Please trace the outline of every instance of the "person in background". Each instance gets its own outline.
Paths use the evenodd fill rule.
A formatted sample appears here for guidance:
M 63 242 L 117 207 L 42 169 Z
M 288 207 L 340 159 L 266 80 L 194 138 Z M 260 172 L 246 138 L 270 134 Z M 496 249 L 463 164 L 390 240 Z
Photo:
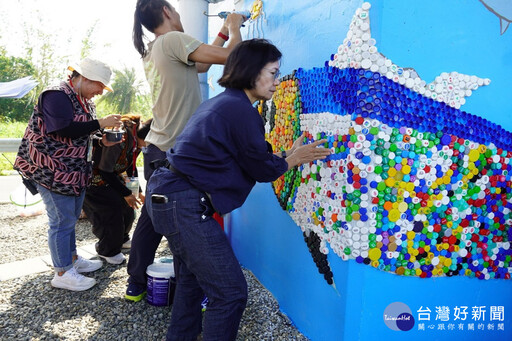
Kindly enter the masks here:
M 96 284 L 96 279 L 84 276 L 80 273 L 96 271 L 102 266 L 102 260 L 88 260 L 78 255 L 76 249 L 75 225 L 80 215 L 87 185 L 90 181 L 92 149 L 93 145 L 113 145 L 104 136 L 96 135 L 104 127 L 119 127 L 121 123 L 121 115 L 111 115 L 97 119 L 95 105 L 91 100 L 94 96 L 102 94 L 104 90 L 113 91 L 108 86 L 112 72 L 105 63 L 91 58 L 84 58 L 79 65 L 67 67 L 72 73 L 67 81 L 57 86 L 48 88 L 41 93 L 28 123 L 13 167 L 35 183 L 45 205 L 49 221 L 48 242 L 55 273 L 50 285 L 55 287 L 75 291 L 87 290 Z
M 203 327 L 203 340 L 235 340 L 241 317 L 247 302 L 247 284 L 238 262 L 223 230 L 212 216 L 215 211 L 222 215 L 230 212 L 243 204 L 256 182 L 271 182 L 295 166 L 324 158 L 330 154 L 330 150 L 319 146 L 327 140 L 321 140 L 303 146 L 304 134 L 284 153 L 273 154 L 271 146 L 266 142 L 263 121 L 253 104 L 257 101 L 270 99 L 279 83 L 280 51 L 266 40 L 255 39 L 242 42 L 234 49 L 228 58 L 219 84 L 227 88 L 224 92 L 200 105 L 177 139 L 174 147 L 167 151 L 167 166 L 156 169 L 147 185 L 147 209 L 156 231 L 167 238 L 174 260 L 178 260 L 180 264 L 167 340 L 196 340 Z M 205 293 L 209 301 L 203 321 L 200 306 Z
M 144 157 L 144 176 L 147 181 L 153 171 L 149 164 L 156 160 L 165 159 L 165 151 L 173 145 L 176 138 L 201 102 L 201 97 L 198 73 L 207 72 L 212 64 L 224 64 L 231 50 L 241 41 L 240 26 L 246 18 L 238 14 L 230 14 L 225 21 L 218 35 L 211 45 L 205 44 L 184 33 L 179 13 L 166 0 L 138 0 L 134 16 L 133 41 L 136 49 L 142 57 L 147 80 L 150 85 L 153 102 L 153 120 L 150 131 L 146 139 L 147 147 Z M 152 224 L 144 205 L 132 238 L 132 246 L 127 268 L 129 276 L 125 299 L 137 302 L 145 296 L 147 279 L 146 268 L 153 263 L 156 250 L 163 236 L 154 231 Z M 155 35 L 155 39 L 145 46 L 142 26 Z M 222 47 L 227 40 L 227 47 Z
M 91 186 L 87 188 L 83 209 L 92 226 L 93 233 L 100 240 L 95 244 L 97 254 L 111 264 L 120 264 L 125 261 L 125 257 L 121 250 L 123 246 L 127 248 L 128 244 L 123 244 L 130 241 L 129 233 L 135 219 L 135 211 L 144 200 L 144 196 L 140 191 L 140 187 L 136 181 L 136 195 L 132 194 L 132 189 L 127 187 L 127 182 L 138 176 L 136 165 L 136 160 L 141 147 L 145 145 L 144 141 L 145 135 L 139 138 L 140 126 L 140 115 L 134 114 L 122 115 L 121 120 L 123 124 L 122 128 L 124 131 L 121 143 L 109 147 L 95 148 L 93 158 L 93 173 Z

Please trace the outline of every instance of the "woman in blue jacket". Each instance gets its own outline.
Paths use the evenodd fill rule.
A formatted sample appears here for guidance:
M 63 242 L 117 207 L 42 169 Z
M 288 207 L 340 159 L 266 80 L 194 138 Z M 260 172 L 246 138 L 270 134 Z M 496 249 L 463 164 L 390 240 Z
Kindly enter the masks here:
M 263 121 L 253 104 L 257 101 L 270 99 L 279 83 L 280 51 L 266 40 L 254 39 L 239 43 L 229 56 L 219 84 L 227 88 L 224 92 L 202 104 L 188 122 L 173 148 L 167 151 L 168 166 L 156 169 L 148 184 L 148 199 L 146 203 L 156 231 L 167 237 L 174 258 L 178 259 L 180 265 L 176 272 L 177 283 L 170 325 L 167 336 L 167 340 L 195 340 L 204 326 L 203 340 L 235 340 L 239 324 L 247 299 L 247 286 L 243 273 L 226 236 L 219 225 L 212 217 L 212 213 L 226 214 L 241 206 L 256 182 L 272 182 L 288 170 L 298 165 L 325 158 L 331 152 L 327 149 L 319 147 L 325 140 L 302 146 L 300 137 L 286 153 L 273 154 L 271 146 L 265 141 Z M 204 291 L 209 300 L 202 326 L 201 305 Z

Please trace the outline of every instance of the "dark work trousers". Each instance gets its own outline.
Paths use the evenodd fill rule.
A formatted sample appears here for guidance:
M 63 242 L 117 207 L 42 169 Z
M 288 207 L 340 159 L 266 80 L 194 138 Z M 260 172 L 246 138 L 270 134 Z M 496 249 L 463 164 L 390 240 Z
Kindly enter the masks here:
M 121 252 L 122 244 L 129 239 L 129 233 L 132 227 L 135 217 L 135 210 L 131 208 L 120 194 L 110 186 L 92 186 L 87 189 L 83 206 L 83 209 L 88 219 L 93 224 L 92 232 L 99 240 L 96 246 L 97 253 L 103 256 L 110 257 L 117 255 Z
M 203 340 L 232 341 L 236 339 L 240 321 L 247 302 L 247 284 L 238 261 L 224 232 L 220 226 L 212 217 L 214 211 L 205 193 L 192 189 L 173 193 L 172 189 L 161 186 L 156 194 L 165 195 L 169 201 L 165 203 L 153 203 L 147 199 L 147 206 L 156 230 L 166 236 L 170 248 L 174 257 L 174 262 L 179 261 L 179 274 L 176 278 L 177 283 L 167 337 L 167 341 L 197 340 L 203 326 Z M 202 320 L 201 305 L 205 293 L 209 302 Z M 150 181 L 155 185 L 158 181 L 158 175 Z
M 136 284 L 141 286 L 146 287 L 147 283 L 146 269 L 154 260 L 155 253 L 160 243 L 163 236 L 155 232 L 150 218 L 147 212 L 145 203 L 141 209 L 141 214 L 138 221 L 133 235 L 129 259 L 127 267 L 127 271 L 129 275 L 128 282 Z M 147 182 L 154 171 L 149 164 L 153 161 L 166 158 L 166 153 L 162 151 L 157 147 L 150 144 L 144 154 L 144 176 Z M 146 198 L 147 201 L 152 198 Z

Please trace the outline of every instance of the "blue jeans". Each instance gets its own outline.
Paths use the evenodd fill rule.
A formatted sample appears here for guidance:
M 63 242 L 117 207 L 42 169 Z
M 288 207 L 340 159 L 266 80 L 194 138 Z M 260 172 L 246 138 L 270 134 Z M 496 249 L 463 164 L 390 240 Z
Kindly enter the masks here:
M 52 192 L 44 187 L 37 185 L 38 190 L 45 205 L 49 223 L 48 238 L 48 243 L 53 264 L 56 272 L 68 271 L 72 266 L 72 258 L 76 253 L 75 225 L 80 215 L 85 194 L 84 190 L 79 197 L 67 196 Z
M 241 317 L 247 303 L 247 283 L 227 238 L 219 224 L 212 218 L 213 210 L 206 195 L 196 189 L 174 192 L 152 193 L 149 186 L 149 191 L 146 200 L 147 209 L 156 231 L 166 237 L 174 258 L 180 262 L 170 324 L 167 335 L 167 340 L 196 340 L 201 331 L 202 316 L 201 311 L 201 302 L 204 298 L 203 293 L 208 297 L 209 302 L 204 317 L 203 340 L 235 340 Z M 152 202 L 151 194 L 164 194 L 168 200 L 165 204 Z

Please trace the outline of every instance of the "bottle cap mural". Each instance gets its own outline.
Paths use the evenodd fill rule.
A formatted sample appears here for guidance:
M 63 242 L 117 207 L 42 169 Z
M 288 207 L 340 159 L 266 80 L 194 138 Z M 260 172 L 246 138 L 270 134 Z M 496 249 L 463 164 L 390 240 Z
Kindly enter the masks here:
M 365 2 L 355 13 L 344 41 L 323 67 L 308 70 L 300 69 L 282 79 L 273 99 L 263 104 L 262 114 L 266 122 L 267 138 L 276 151 L 289 149 L 302 132 L 306 133 L 305 144 L 320 139 L 327 139 L 326 147 L 333 153 L 324 160 L 290 170 L 273 183 L 275 193 L 282 207 L 302 229 L 306 243 L 320 272 L 329 284 L 334 283 L 326 255 L 331 250 L 344 260 L 351 260 L 400 275 L 426 278 L 444 276 L 467 276 L 482 279 L 509 279 L 512 272 L 510 241 L 512 237 L 512 182 L 511 178 L 512 134 L 499 125 L 460 109 L 479 87 L 491 84 L 489 79 L 452 72 L 443 72 L 431 82 L 423 81 L 414 69 L 400 67 L 378 52 L 377 43 L 371 36 L 369 16 L 370 4 Z

